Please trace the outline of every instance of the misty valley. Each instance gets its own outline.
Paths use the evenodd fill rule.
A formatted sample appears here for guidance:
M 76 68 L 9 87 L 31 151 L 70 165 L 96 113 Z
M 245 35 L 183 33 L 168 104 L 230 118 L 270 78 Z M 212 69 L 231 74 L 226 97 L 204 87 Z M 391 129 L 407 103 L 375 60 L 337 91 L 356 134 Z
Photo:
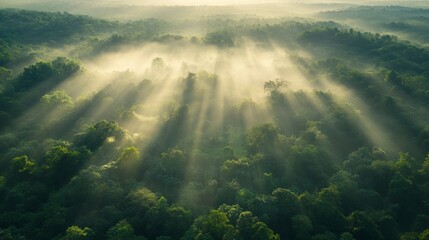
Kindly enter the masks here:
M 0 0 L 0 240 L 48 239 L 69 240 L 97 239 L 120 240 L 215 240 L 222 239 L 259 240 L 295 239 L 328 240 L 426 240 L 429 236 L 429 4 L 422 2 L 364 1 L 360 4 L 343 1 L 325 3 L 310 1 L 294 3 L 288 1 L 256 2 L 169 1 L 163 4 L 151 1 L 60 1 L 45 0 L 8 2 Z

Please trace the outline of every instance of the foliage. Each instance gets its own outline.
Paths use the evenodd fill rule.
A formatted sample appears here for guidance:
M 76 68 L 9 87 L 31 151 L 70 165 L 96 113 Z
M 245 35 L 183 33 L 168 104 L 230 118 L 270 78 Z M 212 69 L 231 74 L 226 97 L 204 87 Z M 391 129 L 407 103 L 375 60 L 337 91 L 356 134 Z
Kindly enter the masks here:
M 119 140 L 124 136 L 124 132 L 116 122 L 112 121 L 103 120 L 89 127 L 85 131 L 80 133 L 76 135 L 76 145 L 81 146 L 85 146 L 92 151 L 96 150 L 106 141 L 111 139 L 115 141 L 115 140 Z
M 64 236 L 59 239 L 64 240 L 81 240 L 90 239 L 92 234 L 91 233 L 91 229 L 87 228 L 82 229 L 76 226 L 70 226 L 66 231 L 65 236 Z
M 109 229 L 106 234 L 106 239 L 111 240 L 127 239 L 134 240 L 143 240 L 146 238 L 142 237 L 138 237 L 134 234 L 134 230 L 132 226 L 125 220 L 121 220 L 114 226 Z
M 205 36 L 204 41 L 207 45 L 208 44 L 214 45 L 220 47 L 233 47 L 234 45 L 234 38 L 232 33 L 227 31 L 220 31 L 216 32 L 213 32 L 209 33 Z
M 63 90 L 58 90 L 60 91 L 55 91 L 44 95 L 43 97 L 42 95 L 42 101 L 50 105 L 58 104 L 59 105 L 70 106 L 73 104 L 72 99 L 71 97 L 67 95 L 67 93 Z
M 0 13 L 0 189 L 0 239 L 251 239 L 342 239 L 429 239 L 429 128 L 427 103 L 429 99 L 428 49 L 413 41 L 404 41 L 402 37 L 348 29 L 336 22 L 291 21 L 282 19 L 238 19 L 232 16 L 222 16 L 203 20 L 214 25 L 209 31 L 190 38 L 195 19 L 172 22 L 157 19 L 117 22 L 63 13 L 2 9 Z M 403 32 L 409 27 L 410 36 L 427 25 L 425 16 L 419 19 L 414 16 L 427 14 L 427 10 L 391 7 L 359 8 L 324 14 L 339 17 L 370 17 L 382 27 L 377 15 L 388 15 L 388 28 Z M 116 50 L 135 49 L 138 57 L 140 45 L 145 51 L 142 74 L 129 71 L 102 74 L 85 71 L 94 61 L 123 60 Z M 251 58 L 244 64 L 233 65 L 239 69 L 229 72 L 225 55 L 243 59 L 242 50 L 247 54 L 260 51 L 269 52 L 269 57 Z M 278 78 L 265 69 L 251 69 L 258 60 L 275 67 Z M 184 61 L 188 53 L 203 64 L 205 71 L 194 71 L 197 67 Z M 215 59 L 204 59 L 204 52 L 194 57 L 194 48 L 215 53 Z M 166 48 L 172 55 L 160 57 L 151 50 Z M 174 53 L 182 47 L 189 51 L 183 59 Z M 67 57 L 54 57 L 62 47 Z M 246 82 L 255 73 L 262 79 Z M 286 52 L 289 61 L 277 62 Z

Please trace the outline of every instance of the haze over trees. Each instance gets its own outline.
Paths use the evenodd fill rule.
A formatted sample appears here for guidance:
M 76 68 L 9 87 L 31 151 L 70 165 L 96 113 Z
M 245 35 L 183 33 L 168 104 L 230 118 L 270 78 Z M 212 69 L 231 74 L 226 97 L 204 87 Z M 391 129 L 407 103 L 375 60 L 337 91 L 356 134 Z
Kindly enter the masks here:
M 110 5 L 96 4 L 90 9 L 87 2 L 68 3 L 93 16 L 69 13 L 47 0 L 34 3 L 20 1 L 15 4 L 0 2 L 0 152 L 0 239 L 152 239 L 156 240 L 221 239 L 278 239 L 345 240 L 390 239 L 394 240 L 429 239 L 429 51 L 428 47 L 429 7 L 422 3 L 368 6 L 341 4 L 305 4 L 275 3 L 217 6 L 139 6 L 134 9 L 114 2 Z M 292 6 L 300 13 L 298 18 L 281 11 Z M 101 18 L 115 11 L 118 15 Z

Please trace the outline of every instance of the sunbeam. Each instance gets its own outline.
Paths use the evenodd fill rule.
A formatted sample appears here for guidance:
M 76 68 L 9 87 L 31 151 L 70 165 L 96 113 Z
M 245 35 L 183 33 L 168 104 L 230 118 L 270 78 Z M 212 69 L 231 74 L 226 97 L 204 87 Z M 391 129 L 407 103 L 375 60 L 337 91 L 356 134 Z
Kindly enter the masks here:
M 429 212 L 429 108 L 429 53 L 428 49 L 429 5 L 421 1 L 324 1 L 285 1 L 239 0 L 235 1 L 147 0 L 58 1 L 50 0 L 0 0 L 0 239 L 114 240 L 273 239 L 356 239 L 427 239 Z

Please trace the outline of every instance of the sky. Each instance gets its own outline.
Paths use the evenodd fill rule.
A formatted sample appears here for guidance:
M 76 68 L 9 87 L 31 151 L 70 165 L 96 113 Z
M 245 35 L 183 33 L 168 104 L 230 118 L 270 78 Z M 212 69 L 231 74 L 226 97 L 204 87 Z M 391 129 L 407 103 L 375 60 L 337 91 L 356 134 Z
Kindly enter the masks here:
M 319 12 L 341 10 L 351 6 L 366 5 L 395 5 L 409 7 L 429 8 L 429 0 L 410 1 L 400 0 L 395 1 L 379 0 L 363 0 L 359 1 L 351 0 L 257 0 L 96 0 L 0 0 L 0 8 L 19 8 L 31 10 L 57 12 L 68 12 L 72 14 L 88 15 L 100 18 L 119 20 L 132 20 L 144 18 L 157 18 L 172 19 L 194 17 L 198 15 L 249 15 L 261 17 L 308 17 Z M 219 7 L 208 9 L 186 8 L 186 6 L 218 6 Z M 181 8 L 170 9 L 171 6 L 185 6 Z
M 275 3 L 346 3 L 359 5 L 364 4 L 390 3 L 397 3 L 401 1 L 377 0 L 362 0 L 358 1 L 354 0 L 103 0 L 104 2 L 112 4 L 119 4 L 142 5 L 183 5 L 187 6 L 204 5 L 231 5 L 252 4 Z M 90 0 L 81 0 L 84 1 L 92 1 Z M 416 2 L 414 1 L 407 1 L 410 2 Z
M 362 0 L 358 1 L 354 0 L 99 0 L 95 1 L 91 0 L 12 0 L 0 0 L 0 5 L 7 5 L 15 3 L 20 4 L 25 3 L 32 4 L 44 2 L 48 2 L 57 3 L 61 2 L 68 3 L 66 2 L 81 3 L 102 3 L 109 4 L 146 5 L 183 5 L 187 6 L 202 5 L 229 5 L 252 4 L 275 3 L 346 3 L 359 5 L 364 4 L 395 4 L 404 3 L 402 4 L 411 3 L 428 3 L 429 1 L 419 0 L 421 1 L 405 1 L 377 0 Z

